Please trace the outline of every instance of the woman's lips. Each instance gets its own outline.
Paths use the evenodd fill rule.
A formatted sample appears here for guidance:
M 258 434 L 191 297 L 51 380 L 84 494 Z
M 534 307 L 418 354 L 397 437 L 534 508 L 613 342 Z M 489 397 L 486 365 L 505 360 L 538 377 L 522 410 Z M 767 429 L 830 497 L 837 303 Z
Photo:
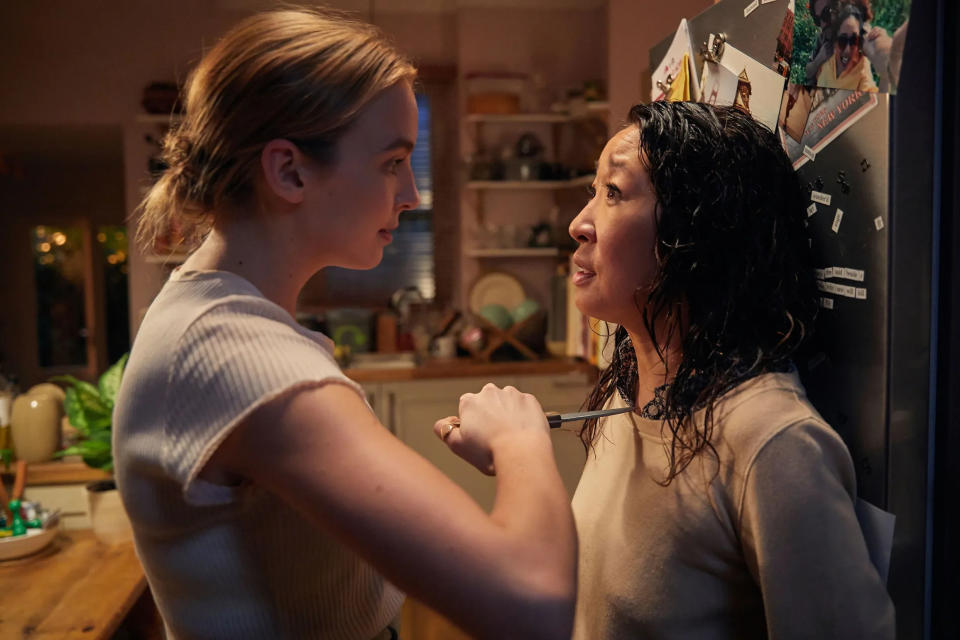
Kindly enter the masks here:
M 385 229 L 378 230 L 378 237 L 384 240 L 388 243 L 392 242 L 392 236 L 391 232 Z
M 580 286 L 585 284 L 594 278 L 596 274 L 593 272 L 581 269 L 573 273 L 572 278 L 573 285 Z

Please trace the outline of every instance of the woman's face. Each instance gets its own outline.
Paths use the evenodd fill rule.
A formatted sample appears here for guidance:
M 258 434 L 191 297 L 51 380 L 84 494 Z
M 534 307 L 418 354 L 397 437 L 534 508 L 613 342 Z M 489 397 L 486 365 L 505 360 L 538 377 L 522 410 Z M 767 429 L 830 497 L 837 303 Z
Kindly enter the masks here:
M 410 157 L 418 133 L 416 101 L 409 82 L 403 81 L 383 91 L 363 109 L 355 123 L 338 141 L 335 164 L 331 167 L 317 167 L 316 179 L 309 181 L 310 198 L 309 219 L 305 223 L 313 250 L 324 257 L 324 264 L 356 269 L 371 269 L 381 262 L 384 247 L 392 241 L 392 233 L 398 225 L 400 212 L 416 208 L 419 203 L 419 195 L 415 186 Z
M 850 15 L 840 23 L 834 47 L 838 71 L 844 70 L 858 62 L 860 53 L 860 24 L 856 17 Z
M 656 230 L 656 198 L 649 176 L 639 157 L 639 128 L 631 125 L 609 140 L 601 154 L 590 200 L 569 226 L 569 233 L 580 245 L 572 258 L 577 270 L 571 275 L 575 290 L 575 303 L 579 310 L 588 316 L 623 325 L 630 330 L 642 330 L 642 317 L 634 301 L 634 294 L 639 287 L 642 293 L 638 301 L 644 305 L 647 289 L 656 275 L 657 266 L 654 253 Z

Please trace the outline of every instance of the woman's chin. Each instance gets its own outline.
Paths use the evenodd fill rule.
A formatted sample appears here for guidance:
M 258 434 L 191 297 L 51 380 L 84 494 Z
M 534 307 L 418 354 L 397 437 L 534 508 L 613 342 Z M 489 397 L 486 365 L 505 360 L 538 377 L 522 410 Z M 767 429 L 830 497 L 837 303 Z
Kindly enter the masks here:
M 374 269 L 381 263 L 383 256 L 382 249 L 368 255 L 358 256 L 352 256 L 343 260 L 337 266 L 346 269 L 364 271 Z
M 605 305 L 589 296 L 584 292 L 577 290 L 574 295 L 574 302 L 577 309 L 584 315 L 594 319 L 609 322 L 615 322 L 612 318 L 613 315 Z

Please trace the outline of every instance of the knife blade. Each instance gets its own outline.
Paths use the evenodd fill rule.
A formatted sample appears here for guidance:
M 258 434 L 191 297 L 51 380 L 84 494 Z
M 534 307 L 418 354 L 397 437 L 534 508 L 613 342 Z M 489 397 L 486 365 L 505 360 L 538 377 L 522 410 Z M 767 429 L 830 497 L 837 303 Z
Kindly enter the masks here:
M 551 429 L 558 428 L 565 422 L 580 421 L 596 417 L 596 418 L 610 416 L 633 411 L 634 407 L 624 407 L 620 408 L 591 411 L 562 414 L 555 412 L 544 412 L 547 418 L 548 424 Z M 451 428 L 460 426 L 460 422 L 459 418 L 451 418 L 446 425 Z
M 546 412 L 548 423 L 551 428 L 559 428 L 563 422 L 567 422 L 580 421 L 592 418 L 599 418 L 633 411 L 634 407 L 623 407 L 619 408 L 591 411 L 562 414 L 555 412 Z

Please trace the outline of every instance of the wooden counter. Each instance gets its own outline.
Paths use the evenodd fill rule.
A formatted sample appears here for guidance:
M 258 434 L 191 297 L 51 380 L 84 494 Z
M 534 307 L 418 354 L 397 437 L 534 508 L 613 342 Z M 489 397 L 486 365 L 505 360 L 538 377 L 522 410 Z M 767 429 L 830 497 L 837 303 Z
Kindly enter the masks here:
M 112 479 L 112 475 L 107 472 L 87 466 L 77 455 L 64 459 L 60 459 L 44 462 L 31 463 L 28 465 L 26 482 L 27 486 L 72 484 L 85 483 Z M 8 484 L 12 484 L 14 467 L 12 465 L 9 470 L 0 469 L 0 479 Z
M 62 532 L 49 548 L 29 558 L 0 562 L 0 638 L 40 640 L 58 639 L 95 640 L 110 638 L 141 596 L 149 598 L 144 574 L 131 542 L 108 546 L 100 543 L 88 529 Z
M 429 360 L 415 367 L 405 368 L 345 368 L 344 373 L 358 383 L 373 382 L 386 382 L 450 378 L 455 377 L 489 377 L 507 375 L 545 375 L 581 372 L 596 375 L 596 367 L 583 361 L 572 359 L 547 359 L 535 361 L 509 361 L 482 363 L 466 358 L 441 360 Z

